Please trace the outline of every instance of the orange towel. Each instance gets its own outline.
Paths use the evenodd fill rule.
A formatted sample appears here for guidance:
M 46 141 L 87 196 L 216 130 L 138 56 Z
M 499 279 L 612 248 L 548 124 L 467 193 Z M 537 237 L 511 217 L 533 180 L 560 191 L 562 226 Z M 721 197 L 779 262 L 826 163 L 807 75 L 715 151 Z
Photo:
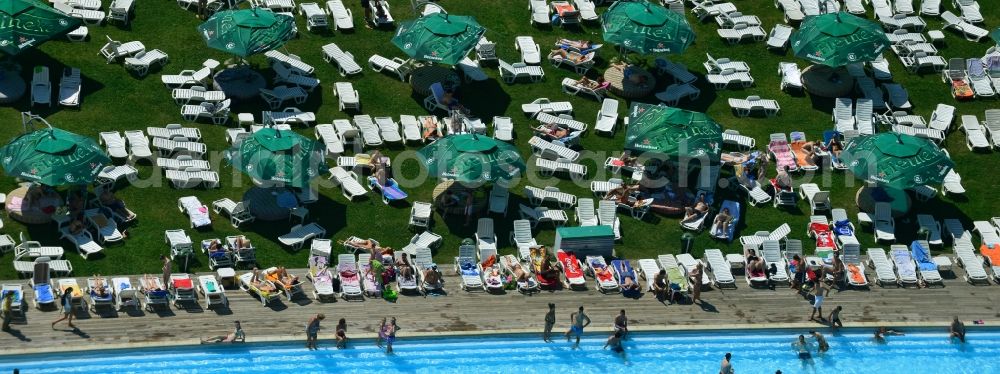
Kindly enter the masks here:
M 987 258 L 992 266 L 1000 266 L 1000 245 L 994 245 L 992 249 L 984 243 L 980 248 L 982 255 Z
M 482 267 L 485 268 L 483 269 L 492 267 L 496 262 L 496 255 L 491 255 L 491 256 L 486 259 L 486 260 L 482 262 Z
M 803 145 L 807 143 L 804 141 L 797 141 L 789 144 L 791 150 L 794 156 L 795 156 L 796 164 L 800 166 L 807 166 L 811 164 L 806 159 L 807 152 L 802 150 Z
M 847 267 L 850 277 L 853 283 L 860 284 L 865 283 L 865 278 L 862 270 L 853 264 L 848 264 Z

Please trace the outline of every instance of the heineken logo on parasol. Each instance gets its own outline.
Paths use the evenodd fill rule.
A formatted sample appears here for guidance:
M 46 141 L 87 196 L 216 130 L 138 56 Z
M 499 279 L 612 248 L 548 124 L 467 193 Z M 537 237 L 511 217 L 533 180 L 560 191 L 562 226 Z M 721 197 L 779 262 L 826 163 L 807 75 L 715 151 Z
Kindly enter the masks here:
M 429 60 L 442 60 L 443 58 L 439 56 L 438 52 L 437 51 L 433 51 L 429 54 L 426 54 L 422 57 Z
M 46 24 L 34 19 L 15 19 L 5 15 L 3 18 L 0 18 L 0 31 L 15 30 L 25 31 L 35 33 L 49 33 L 50 31 Z M 60 25 L 65 26 L 68 24 L 65 20 L 61 20 Z

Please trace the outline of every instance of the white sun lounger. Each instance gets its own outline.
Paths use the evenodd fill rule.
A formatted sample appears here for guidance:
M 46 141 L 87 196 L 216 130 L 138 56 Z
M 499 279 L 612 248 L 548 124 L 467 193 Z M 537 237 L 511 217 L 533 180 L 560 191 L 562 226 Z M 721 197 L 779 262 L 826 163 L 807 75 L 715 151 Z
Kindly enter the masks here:
M 546 98 L 539 98 L 530 103 L 522 104 L 521 107 L 523 112 L 530 117 L 534 117 L 539 113 L 548 113 L 556 115 L 561 114 L 570 114 L 573 110 L 572 103 L 564 101 L 553 102 Z
M 614 234 L 615 240 L 621 240 L 620 221 L 617 215 L 617 206 L 616 202 L 602 199 L 598 203 L 598 219 L 601 225 L 607 226 L 611 227 Z
M 309 3 L 299 3 L 299 15 L 306 18 L 307 30 L 311 31 L 315 28 L 329 29 L 329 24 L 326 13 L 323 10 L 318 3 L 311 2 Z
M 515 38 L 515 49 L 519 51 L 521 55 L 521 62 L 530 65 L 538 65 L 541 61 L 541 56 L 540 49 L 531 36 L 519 36 Z
M 461 279 L 461 288 L 467 292 L 476 291 L 485 291 L 486 289 L 481 276 L 481 272 L 476 259 L 476 247 L 472 245 L 463 245 L 459 247 L 459 254 L 454 260 L 454 269 Z
M 551 23 L 551 15 L 549 6 L 546 0 L 529 0 L 529 9 L 531 12 L 530 24 L 535 25 L 547 25 Z
M 595 213 L 596 209 L 593 198 L 582 198 L 578 200 L 575 214 L 575 218 L 579 226 L 598 226 L 599 221 Z
M 316 223 L 311 223 L 304 226 L 300 224 L 292 227 L 288 233 L 278 237 L 278 241 L 284 245 L 290 247 L 294 250 L 301 249 L 304 244 L 312 238 L 324 236 L 327 231 Z
M 602 102 L 601 108 L 598 112 L 596 121 L 595 130 L 597 133 L 613 134 L 618 120 L 618 112 L 619 104 L 618 100 L 610 98 L 605 98 Z
M 654 285 L 655 277 L 659 274 L 660 268 L 656 260 L 652 259 L 641 259 L 637 262 L 640 273 L 640 276 L 646 280 L 646 291 L 650 292 L 654 291 Z
M 690 72 L 684 64 L 672 61 L 665 58 L 656 58 L 654 62 L 660 73 L 670 75 L 673 79 L 675 84 L 687 84 L 695 82 L 697 80 L 697 76 Z
M 705 256 L 707 264 L 707 269 L 711 270 L 712 277 L 716 287 L 721 288 L 735 288 L 736 286 L 735 279 L 732 273 L 731 265 L 719 249 L 705 249 Z
M 989 31 L 973 24 L 963 19 L 948 10 L 940 14 L 946 28 L 950 28 L 962 33 L 967 40 L 977 42 L 989 35 Z
M 370 146 L 374 147 L 381 146 L 383 143 L 379 128 L 374 122 L 371 116 L 364 114 L 366 115 L 357 115 L 353 117 L 353 123 L 359 130 L 366 146 Z
M 379 72 L 386 71 L 397 75 L 401 81 L 406 81 L 412 71 L 412 67 L 407 60 L 403 60 L 395 57 L 391 59 L 375 54 L 370 57 L 368 61 L 369 65 L 374 71 Z
M 162 67 L 170 60 L 167 54 L 161 50 L 157 49 L 152 50 L 144 51 L 140 52 L 133 56 L 125 58 L 124 63 L 126 69 L 133 72 L 140 77 L 147 75 L 150 69 L 154 64 L 158 64 Z
M 205 308 L 210 309 L 215 306 L 228 307 L 228 302 L 224 290 L 214 275 L 202 275 L 198 277 L 198 291 L 204 296 Z
M 284 83 L 299 86 L 310 92 L 322 82 L 319 79 L 299 72 L 290 68 L 284 63 L 279 61 L 276 61 L 271 64 L 271 68 L 275 73 L 274 84 Z
M 529 145 L 530 145 L 534 154 L 539 157 L 556 160 L 561 158 L 571 161 L 576 161 L 580 157 L 580 153 L 564 146 L 552 143 L 536 136 L 533 136 L 529 141 Z
M 400 120 L 399 122 L 402 128 L 402 137 L 404 142 L 423 142 L 423 137 L 420 121 L 418 120 L 416 116 L 410 115 L 400 115 Z
M 512 230 L 510 234 L 510 243 L 518 248 L 518 256 L 522 261 L 526 261 L 530 256 L 530 248 L 537 246 L 537 243 L 532 234 L 532 224 L 529 220 L 523 219 L 519 219 L 512 222 Z
M 43 104 L 50 107 L 52 103 L 52 90 L 48 67 L 44 66 L 36 66 L 33 70 L 33 76 L 31 84 L 31 105 L 39 104 Z
M 955 254 L 954 261 L 964 268 L 966 273 L 965 280 L 971 284 L 978 285 L 976 284 L 989 285 L 991 279 L 984 267 L 984 258 L 976 254 L 971 241 L 965 240 L 959 240 L 954 242 L 953 250 Z M 994 275 L 994 280 L 1000 273 L 1000 263 L 994 266 L 991 262 L 991 269 Z
M 351 10 L 344 5 L 342 0 L 331 0 L 326 2 L 326 6 L 325 11 L 334 19 L 334 28 L 337 30 L 341 30 L 345 29 L 350 30 L 354 29 L 353 16 Z
M 791 34 L 794 29 L 788 25 L 780 24 L 776 24 L 770 32 L 766 43 L 768 48 L 783 50 L 787 48 Z
M 883 287 L 886 287 L 890 285 L 898 287 L 900 285 L 894 269 L 894 265 L 889 260 L 884 249 L 880 248 L 868 248 L 867 252 L 869 261 L 868 264 L 876 271 L 876 283 Z
M 224 124 L 229 120 L 230 106 L 231 102 L 229 98 L 218 103 L 203 102 L 198 105 L 183 105 L 181 108 L 181 115 L 188 121 L 193 122 L 200 118 L 208 118 L 213 124 Z
M 493 122 L 494 128 L 494 138 L 498 140 L 509 142 L 513 141 L 514 127 L 513 123 L 510 117 L 498 116 L 494 116 Z
M 175 102 L 180 105 L 203 102 L 219 102 L 226 99 L 225 92 L 217 90 L 209 90 L 201 86 L 192 86 L 188 88 L 174 88 L 171 93 L 171 95 Z M 267 96 L 264 100 L 268 101 Z
M 540 66 L 530 65 L 523 63 L 518 63 L 510 64 L 498 58 L 498 67 L 501 78 L 506 83 L 511 84 L 515 83 L 518 78 L 528 78 L 530 81 L 535 82 L 541 81 L 544 77 L 544 72 Z
M 334 43 L 330 43 L 322 46 L 322 52 L 324 60 L 337 66 L 338 72 L 343 76 L 358 74 L 360 74 L 362 70 L 361 66 L 356 62 L 354 56 L 350 53 L 342 50 Z
M 62 227 L 60 230 L 61 234 L 61 238 L 71 242 L 78 251 L 81 256 L 85 259 L 89 259 L 89 256 L 98 253 L 102 252 L 104 248 L 94 240 L 91 233 L 87 230 L 83 230 L 78 233 L 74 234 L 69 231 L 69 227 Z
M 356 174 L 352 171 L 347 171 L 339 167 L 329 168 L 330 174 L 329 178 L 341 187 L 344 197 L 352 201 L 355 197 L 362 196 L 368 192 L 360 183 Z
M 262 88 L 259 90 L 261 98 L 267 103 L 272 110 L 278 109 L 287 101 L 292 101 L 296 104 L 303 104 L 308 97 L 308 93 L 303 88 L 296 86 L 291 87 L 283 85 L 280 85 L 271 89 Z M 215 92 L 222 92 L 220 91 L 212 91 Z
M 379 130 L 380 137 L 386 142 L 395 143 L 401 143 L 403 140 L 400 130 L 400 125 L 390 117 L 375 117 L 374 121 Z
M 180 88 L 190 86 L 204 86 L 205 84 L 211 76 L 211 68 L 205 67 L 198 70 L 184 70 L 175 75 L 169 75 L 167 74 L 161 75 L 161 82 L 168 88 Z
M 532 208 L 522 204 L 518 206 L 521 218 L 532 222 L 532 227 L 537 227 L 538 224 L 544 222 L 550 222 L 557 227 L 562 225 L 568 221 L 568 217 L 563 210 L 553 210 L 543 207 L 538 207 Z
M 118 229 L 117 223 L 110 217 L 104 214 L 99 208 L 85 210 L 85 216 L 90 225 L 97 234 L 97 237 L 100 242 L 106 245 L 109 243 L 121 242 L 125 239 L 124 235 Z
M 904 287 L 908 285 L 919 286 L 919 280 L 915 263 L 909 251 L 905 245 L 892 245 L 890 248 L 890 255 L 899 280 Z
M 961 14 L 961 19 L 969 23 L 982 23 L 984 20 L 979 3 L 975 0 L 953 0 L 952 2 L 953 6 L 959 10 Z
M 557 187 L 551 186 L 540 188 L 528 185 L 524 189 L 524 195 L 532 204 L 537 206 L 549 202 L 557 203 L 560 208 L 569 208 L 575 205 L 577 201 L 577 197 L 574 195 L 560 191 Z
M 80 105 L 81 88 L 82 82 L 79 68 L 66 67 L 60 79 L 58 101 L 60 105 L 71 107 L 79 107 Z

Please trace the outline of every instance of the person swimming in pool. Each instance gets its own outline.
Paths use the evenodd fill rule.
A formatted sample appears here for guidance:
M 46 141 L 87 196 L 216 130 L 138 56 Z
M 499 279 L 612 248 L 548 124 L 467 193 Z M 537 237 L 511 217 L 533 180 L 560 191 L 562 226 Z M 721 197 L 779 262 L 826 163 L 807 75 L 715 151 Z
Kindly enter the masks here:
M 792 344 L 793 349 L 797 350 L 798 357 L 803 360 L 811 359 L 811 355 L 808 349 L 808 344 L 805 339 L 805 335 L 799 335 L 798 340 Z
M 624 334 L 622 330 L 618 330 L 607 339 L 606 343 L 603 348 L 604 349 L 611 347 L 612 351 L 619 354 L 624 353 L 624 349 L 622 343 L 622 338 Z

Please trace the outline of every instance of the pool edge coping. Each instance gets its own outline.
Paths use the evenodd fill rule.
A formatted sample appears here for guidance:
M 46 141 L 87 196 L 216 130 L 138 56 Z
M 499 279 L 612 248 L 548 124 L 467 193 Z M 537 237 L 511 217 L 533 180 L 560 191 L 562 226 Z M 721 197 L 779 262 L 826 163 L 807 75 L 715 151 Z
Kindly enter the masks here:
M 203 345 L 199 338 L 187 338 L 171 341 L 151 341 L 103 344 L 98 342 L 89 342 L 83 345 L 31 348 L 22 348 L 4 347 L 0 357 L 23 355 L 111 350 L 177 347 Z M 792 323 L 719 324 L 711 325 L 647 325 L 630 328 L 631 332 L 695 332 L 745 330 L 786 330 L 801 329 L 829 331 L 830 327 L 812 322 L 797 322 Z M 409 331 L 396 339 L 401 341 L 420 339 L 430 337 L 456 337 L 525 335 L 541 333 L 538 328 L 526 329 L 485 330 L 465 331 Z M 879 327 L 937 329 L 946 330 L 952 321 L 936 322 L 926 321 L 922 322 L 862 322 L 846 323 L 842 329 L 848 330 Z M 273 343 L 304 342 L 302 333 L 293 334 L 249 336 L 244 343 Z M 1000 328 L 1000 320 L 984 320 L 983 325 L 966 325 L 967 330 Z M 351 334 L 350 340 L 376 339 L 377 333 L 367 333 Z M 610 327 L 592 327 L 585 335 L 614 332 Z M 562 333 L 562 329 L 555 329 L 552 334 L 558 338 Z M 319 340 L 333 342 L 333 337 Z

